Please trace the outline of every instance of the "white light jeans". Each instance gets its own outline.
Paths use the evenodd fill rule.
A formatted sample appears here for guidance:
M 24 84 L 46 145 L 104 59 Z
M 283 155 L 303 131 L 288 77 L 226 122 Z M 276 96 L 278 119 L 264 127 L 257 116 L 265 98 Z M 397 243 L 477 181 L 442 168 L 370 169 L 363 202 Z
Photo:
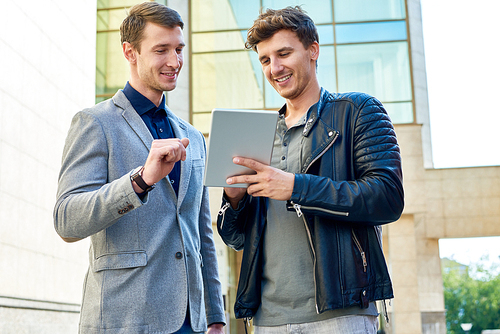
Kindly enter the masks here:
M 376 334 L 379 326 L 378 317 L 366 315 L 349 315 L 315 322 L 298 324 L 290 324 L 278 326 L 254 326 L 254 333 L 257 334 Z

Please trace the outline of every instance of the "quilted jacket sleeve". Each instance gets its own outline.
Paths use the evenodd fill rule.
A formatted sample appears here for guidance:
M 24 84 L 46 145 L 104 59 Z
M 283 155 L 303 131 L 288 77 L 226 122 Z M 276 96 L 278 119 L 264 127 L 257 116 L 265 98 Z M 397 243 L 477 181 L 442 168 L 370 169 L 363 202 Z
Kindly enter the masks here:
M 296 174 L 294 187 L 291 202 L 297 204 L 303 213 L 323 216 L 336 220 L 341 220 L 370 225 L 378 225 L 392 222 L 398 219 L 402 213 L 404 205 L 404 194 L 402 180 L 401 156 L 395 132 L 389 117 L 381 104 L 375 98 L 362 94 L 363 100 L 358 95 L 356 100 L 343 101 L 344 109 L 335 111 L 343 116 L 336 116 L 334 123 L 342 123 L 341 140 L 334 144 L 329 155 L 325 154 L 320 160 L 319 164 L 330 164 L 331 168 L 325 165 L 321 166 L 319 175 L 307 174 Z M 327 170 L 331 171 L 330 175 L 325 175 Z M 332 160 L 326 159 L 331 156 Z

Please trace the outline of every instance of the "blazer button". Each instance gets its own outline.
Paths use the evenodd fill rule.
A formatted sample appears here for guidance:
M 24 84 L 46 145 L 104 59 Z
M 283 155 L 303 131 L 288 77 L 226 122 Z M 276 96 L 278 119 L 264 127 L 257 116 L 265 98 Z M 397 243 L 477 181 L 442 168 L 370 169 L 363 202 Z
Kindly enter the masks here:
M 176 252 L 175 257 L 178 259 L 182 259 L 183 255 L 181 252 Z

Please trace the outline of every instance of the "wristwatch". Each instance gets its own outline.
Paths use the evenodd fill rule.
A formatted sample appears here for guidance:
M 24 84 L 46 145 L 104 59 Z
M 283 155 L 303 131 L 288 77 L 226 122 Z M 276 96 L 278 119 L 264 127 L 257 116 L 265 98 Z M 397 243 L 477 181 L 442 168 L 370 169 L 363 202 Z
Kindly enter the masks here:
M 144 192 L 148 192 L 155 188 L 155 184 L 151 185 L 146 184 L 142 177 L 142 175 L 144 168 L 145 167 L 141 166 L 139 167 L 138 167 L 132 172 L 131 177 L 131 181 L 134 181 Z

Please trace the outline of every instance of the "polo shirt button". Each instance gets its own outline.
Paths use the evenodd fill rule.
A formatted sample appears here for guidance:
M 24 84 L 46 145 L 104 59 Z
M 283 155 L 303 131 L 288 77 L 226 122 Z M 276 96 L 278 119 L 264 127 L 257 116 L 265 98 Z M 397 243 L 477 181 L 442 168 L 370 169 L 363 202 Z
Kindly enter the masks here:
M 178 259 L 182 259 L 183 255 L 181 252 L 176 252 L 175 257 Z

